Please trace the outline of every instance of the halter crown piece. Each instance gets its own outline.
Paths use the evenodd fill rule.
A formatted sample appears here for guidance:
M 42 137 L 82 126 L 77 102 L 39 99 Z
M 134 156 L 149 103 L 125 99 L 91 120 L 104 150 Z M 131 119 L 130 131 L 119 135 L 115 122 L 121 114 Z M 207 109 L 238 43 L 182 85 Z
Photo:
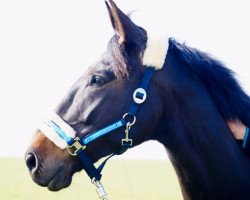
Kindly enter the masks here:
M 96 187 L 96 190 L 100 198 L 104 200 L 107 200 L 108 198 L 103 186 L 100 181 L 102 176 L 101 172 L 109 158 L 115 155 L 123 154 L 125 151 L 133 146 L 133 140 L 129 136 L 129 132 L 131 128 L 136 122 L 136 115 L 140 107 L 140 105 L 144 103 L 147 97 L 147 90 L 155 69 L 161 69 L 164 63 L 168 48 L 168 43 L 166 42 L 166 38 L 156 39 L 151 38 L 147 31 L 148 37 L 147 44 L 142 61 L 145 66 L 147 66 L 142 79 L 138 88 L 134 91 L 133 96 L 133 101 L 127 113 L 124 114 L 122 118 L 102 128 L 87 135 L 82 138 L 77 137 L 75 130 L 68 124 L 59 116 L 55 113 L 53 113 L 43 120 L 41 125 L 39 128 L 53 143 L 62 149 L 67 148 L 68 152 L 73 156 L 77 156 L 81 161 L 86 172 L 90 178 L 92 182 Z M 112 154 L 104 160 L 98 168 L 96 168 L 91 160 L 87 155 L 85 151 L 88 144 L 113 131 L 123 128 L 125 126 L 125 138 L 121 140 L 121 149 L 119 152 Z

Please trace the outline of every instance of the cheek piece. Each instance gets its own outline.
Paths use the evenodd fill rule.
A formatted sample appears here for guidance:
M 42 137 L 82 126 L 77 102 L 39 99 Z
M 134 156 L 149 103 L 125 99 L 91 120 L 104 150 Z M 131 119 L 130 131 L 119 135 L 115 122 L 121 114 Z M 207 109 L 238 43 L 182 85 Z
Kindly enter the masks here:
M 156 69 L 161 69 L 164 62 L 168 47 L 168 45 L 159 45 L 157 44 L 162 44 L 163 41 L 156 40 L 155 44 L 149 37 L 147 43 L 148 44 L 143 57 L 143 63 L 146 67 L 143 77 L 140 83 L 138 88 L 134 91 L 133 96 L 133 100 L 129 108 L 128 112 L 124 114 L 122 118 L 108 125 L 81 138 L 77 137 L 75 130 L 68 124 L 58 115 L 56 113 L 52 113 L 47 117 L 43 120 L 39 128 L 46 136 L 50 140 L 61 149 L 67 149 L 69 153 L 73 156 L 77 156 L 81 161 L 84 169 L 90 178 L 92 182 L 96 187 L 97 192 L 100 198 L 104 200 L 108 199 L 107 195 L 100 181 L 102 176 L 101 172 L 104 167 L 106 163 L 111 157 L 115 155 L 119 155 L 125 152 L 129 148 L 133 147 L 133 140 L 129 136 L 129 131 L 136 121 L 136 115 L 140 107 L 140 105 L 144 103 L 147 97 L 147 90 L 151 79 Z M 95 167 L 94 164 L 88 156 L 85 151 L 88 144 L 100 138 L 109 133 L 122 128 L 125 127 L 125 138 L 121 140 L 121 149 L 116 153 L 110 155 L 102 162 L 98 168 Z M 154 62 L 157 58 L 157 61 L 161 58 L 161 62 Z M 159 54 L 163 56 L 159 57 Z M 160 48 L 155 48 L 157 46 Z

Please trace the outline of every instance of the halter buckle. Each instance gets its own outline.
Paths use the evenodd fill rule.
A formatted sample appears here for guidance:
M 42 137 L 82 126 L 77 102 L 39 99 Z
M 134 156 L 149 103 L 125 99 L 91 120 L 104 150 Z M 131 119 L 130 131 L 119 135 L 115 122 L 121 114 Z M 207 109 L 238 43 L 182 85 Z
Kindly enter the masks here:
M 84 147 L 80 142 L 79 143 L 80 139 L 81 138 L 77 137 L 73 140 L 76 141 L 71 145 L 67 147 L 68 152 L 73 156 L 76 156 L 78 151 L 81 150 L 87 149 L 86 148 L 85 144 Z M 71 150 L 72 149 L 74 150 Z
M 147 97 L 147 93 L 146 93 L 145 89 L 141 88 L 137 88 L 134 92 L 133 94 L 133 98 L 134 100 L 137 104 L 141 104 L 145 101 Z

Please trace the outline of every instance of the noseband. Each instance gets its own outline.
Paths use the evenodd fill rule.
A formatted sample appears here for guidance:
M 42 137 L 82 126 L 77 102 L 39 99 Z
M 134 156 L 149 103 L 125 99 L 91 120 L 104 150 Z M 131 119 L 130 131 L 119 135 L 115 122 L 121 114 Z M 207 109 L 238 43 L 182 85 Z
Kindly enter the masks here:
M 133 146 L 133 140 L 129 136 L 129 131 L 136 122 L 136 115 L 139 109 L 141 104 L 144 103 L 147 97 L 147 92 L 148 86 L 155 70 L 153 67 L 146 67 L 143 77 L 140 83 L 138 88 L 134 91 L 133 96 L 133 101 L 129 108 L 128 112 L 124 114 L 122 118 L 110 124 L 81 138 L 77 137 L 71 138 L 65 129 L 61 126 L 69 126 L 66 122 L 61 119 L 59 119 L 61 123 L 57 123 L 56 120 L 50 119 L 46 119 L 43 123 L 51 129 L 61 138 L 67 143 L 67 149 L 69 153 L 73 156 L 77 156 L 81 161 L 86 172 L 95 186 L 100 198 L 104 200 L 108 200 L 107 195 L 100 181 L 102 176 L 101 172 L 108 159 L 115 155 L 123 154 L 125 151 Z M 113 131 L 123 128 L 125 126 L 125 138 L 121 140 L 121 148 L 119 152 L 112 154 L 104 160 L 98 168 L 96 168 L 91 160 L 86 153 L 85 150 L 90 143 Z

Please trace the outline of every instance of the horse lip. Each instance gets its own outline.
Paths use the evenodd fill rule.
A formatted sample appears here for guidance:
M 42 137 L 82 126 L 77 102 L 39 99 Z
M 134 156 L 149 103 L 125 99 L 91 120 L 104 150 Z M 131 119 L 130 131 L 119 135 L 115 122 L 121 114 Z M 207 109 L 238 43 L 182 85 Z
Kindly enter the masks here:
M 51 178 L 51 179 L 48 181 L 47 186 L 52 182 L 53 182 L 54 178 L 58 175 L 56 174 L 59 174 L 62 168 L 63 167 L 59 167 L 59 168 L 56 172 Z
M 40 176 L 31 175 L 32 178 L 34 182 L 40 186 L 45 187 L 47 187 L 53 180 L 61 170 L 62 167 L 60 167 L 56 172 L 50 179 L 46 180 L 45 180 Z M 40 173 L 39 175 L 41 175 Z

